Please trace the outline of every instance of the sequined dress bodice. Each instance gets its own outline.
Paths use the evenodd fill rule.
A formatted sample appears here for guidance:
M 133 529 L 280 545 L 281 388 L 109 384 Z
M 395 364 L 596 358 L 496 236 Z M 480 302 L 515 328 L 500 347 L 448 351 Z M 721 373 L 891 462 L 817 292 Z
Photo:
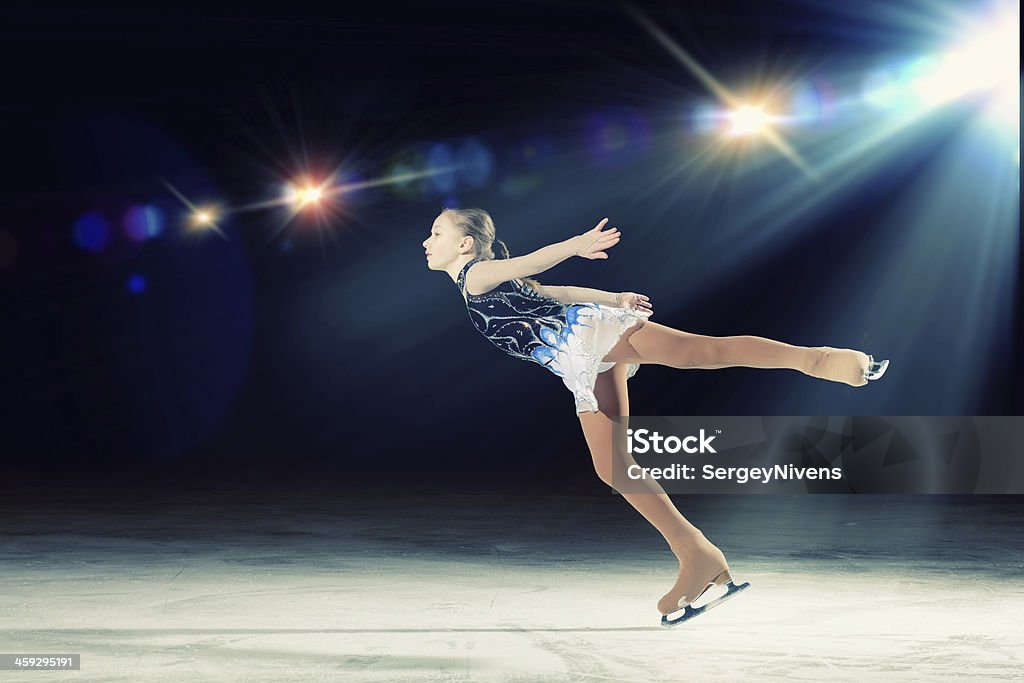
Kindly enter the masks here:
M 466 275 L 471 266 L 484 259 L 477 258 L 468 262 L 461 271 L 457 279 L 457 284 L 465 298 L 470 319 L 477 330 L 498 347 L 510 355 L 523 360 L 535 362 L 547 366 L 554 357 L 550 342 L 554 339 L 563 338 L 569 331 L 567 320 L 567 305 L 538 293 L 520 280 L 505 281 L 484 294 L 474 295 L 466 293 Z

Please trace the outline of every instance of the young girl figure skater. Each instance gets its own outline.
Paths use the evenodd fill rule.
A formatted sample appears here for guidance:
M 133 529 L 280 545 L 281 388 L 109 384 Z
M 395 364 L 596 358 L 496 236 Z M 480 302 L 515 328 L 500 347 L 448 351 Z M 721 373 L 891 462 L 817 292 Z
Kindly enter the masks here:
M 428 268 L 447 272 L 462 292 L 473 325 L 490 341 L 511 356 L 540 364 L 558 376 L 575 396 L 576 411 L 599 478 L 611 487 L 632 462 L 625 446 L 615 447 L 613 419 L 629 416 L 627 381 L 641 364 L 658 364 L 681 369 L 714 369 L 730 367 L 779 368 L 796 370 L 813 377 L 859 386 L 882 376 L 888 364 L 859 351 L 826 347 L 803 347 L 754 336 L 708 336 L 681 331 L 651 321 L 652 307 L 647 295 L 630 292 L 613 293 L 580 287 L 541 285 L 530 278 L 573 256 L 592 260 L 607 259 L 606 251 L 621 240 L 616 227 L 606 228 L 607 217 L 587 232 L 512 259 L 504 243 L 497 239 L 491 215 L 481 209 L 446 209 L 434 220 L 429 237 L 423 242 Z M 735 585 L 725 555 L 678 511 L 655 479 L 637 480 L 646 490 L 622 492 L 623 497 L 660 532 L 679 561 L 678 579 L 657 604 L 664 626 L 673 626 L 707 610 L 750 584 Z M 695 609 L 691 604 L 713 586 L 724 586 L 727 592 L 714 601 Z M 682 611 L 678 619 L 669 616 Z

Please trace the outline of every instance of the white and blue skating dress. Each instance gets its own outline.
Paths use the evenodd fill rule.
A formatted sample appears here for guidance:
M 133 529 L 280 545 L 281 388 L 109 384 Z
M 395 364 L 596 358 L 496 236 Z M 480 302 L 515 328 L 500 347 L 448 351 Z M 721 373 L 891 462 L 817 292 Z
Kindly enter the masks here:
M 599 410 L 594 390 L 597 375 L 612 368 L 616 364 L 602 362 L 602 358 L 613 348 L 623 333 L 639 320 L 646 320 L 649 314 L 595 303 L 566 304 L 540 294 L 519 279 L 504 282 L 482 295 L 467 294 L 465 287 L 466 273 L 476 263 L 486 259 L 476 258 L 467 263 L 458 275 L 457 284 L 465 299 L 469 316 L 474 326 L 496 346 L 515 358 L 537 363 L 561 378 L 568 389 L 575 395 L 576 413 Z M 632 377 L 638 368 L 638 364 L 627 364 L 627 378 Z

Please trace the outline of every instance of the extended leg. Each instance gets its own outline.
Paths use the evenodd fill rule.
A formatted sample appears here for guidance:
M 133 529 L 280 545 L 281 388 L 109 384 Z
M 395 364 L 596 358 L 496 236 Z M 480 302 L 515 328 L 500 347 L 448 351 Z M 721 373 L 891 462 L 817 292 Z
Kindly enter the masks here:
M 869 356 L 859 351 L 826 347 L 803 347 L 761 337 L 748 335 L 716 337 L 685 332 L 647 320 L 641 327 L 622 338 L 604 360 L 613 362 L 655 363 L 682 369 L 715 369 L 729 367 L 743 367 L 797 370 L 811 376 L 856 386 L 867 384 L 863 372 L 868 368 Z

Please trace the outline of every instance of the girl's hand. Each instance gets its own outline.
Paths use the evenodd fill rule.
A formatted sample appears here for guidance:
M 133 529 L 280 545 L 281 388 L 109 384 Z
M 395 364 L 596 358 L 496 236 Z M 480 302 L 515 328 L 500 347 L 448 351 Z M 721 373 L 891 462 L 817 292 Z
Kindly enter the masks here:
M 626 308 L 648 316 L 654 313 L 648 297 L 644 295 L 631 292 L 624 292 L 617 294 L 618 307 Z
M 576 255 L 590 260 L 607 259 L 608 255 L 603 251 L 618 243 L 620 236 L 617 228 L 613 227 L 607 230 L 602 230 L 609 218 L 604 218 L 592 229 L 581 235 L 577 236 L 578 246 Z

